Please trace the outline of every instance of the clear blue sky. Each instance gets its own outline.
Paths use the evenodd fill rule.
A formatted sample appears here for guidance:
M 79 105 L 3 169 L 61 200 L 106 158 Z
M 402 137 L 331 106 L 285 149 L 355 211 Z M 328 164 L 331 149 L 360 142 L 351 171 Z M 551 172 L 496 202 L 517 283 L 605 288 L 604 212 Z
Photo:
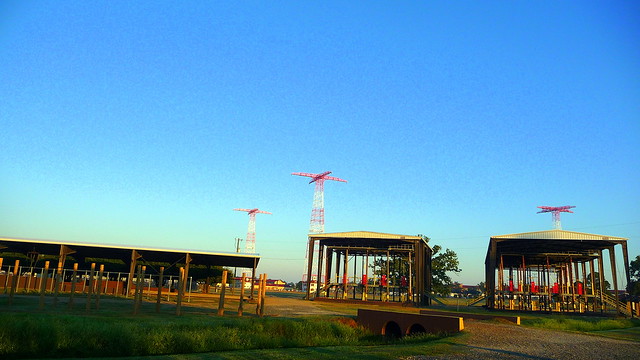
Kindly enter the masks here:
M 314 185 L 289 173 L 331 171 L 349 183 L 325 183 L 326 232 L 361 230 L 430 236 L 431 242 L 458 252 L 463 272 L 453 279 L 471 285 L 484 279 L 484 260 L 490 235 L 551 229 L 551 214 L 536 214 L 536 206 L 576 205 L 575 214 L 563 214 L 563 229 L 628 237 L 632 257 L 640 254 L 640 5 L 638 1 L 435 2 L 357 1 L 341 2 L 146 2 L 114 1 L 98 5 L 93 2 L 3 1 L 0 5 L 0 235 L 7 236 L 234 252 L 234 237 L 245 237 L 248 217 L 232 208 L 260 208 L 274 214 L 257 216 L 257 250 L 263 258 L 259 270 L 291 282 L 301 278 Z

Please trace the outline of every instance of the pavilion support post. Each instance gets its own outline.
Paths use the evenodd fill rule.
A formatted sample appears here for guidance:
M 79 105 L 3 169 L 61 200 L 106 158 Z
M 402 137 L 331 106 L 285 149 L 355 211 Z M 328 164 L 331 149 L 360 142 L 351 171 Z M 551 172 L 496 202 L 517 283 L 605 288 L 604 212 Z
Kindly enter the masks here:
M 413 302 L 413 284 L 412 277 L 413 279 L 412 272 L 412 271 L 411 250 L 408 253 L 408 299 L 406 300 Z
M 184 267 L 180 267 L 179 272 L 178 284 L 177 288 L 176 309 L 176 315 L 180 316 L 181 314 L 182 297 L 183 295 L 182 291 L 183 287 L 183 282 L 185 282 L 184 273 L 185 275 Z
M 256 257 L 255 259 L 254 257 L 254 263 L 252 268 L 252 272 L 250 288 L 251 289 L 250 300 L 253 300 L 254 298 L 254 291 L 256 275 L 257 261 Z
M 588 308 L 589 301 L 588 301 L 586 284 L 587 282 L 587 278 L 586 263 L 584 260 L 581 264 L 582 275 L 583 293 L 583 297 L 585 301 L 585 311 L 588 311 L 589 307 Z
M 314 239 L 310 237 L 308 243 L 308 261 L 307 268 L 306 291 L 306 298 L 307 300 L 311 300 L 311 290 L 312 276 L 312 272 L 314 253 Z
M 347 298 L 348 284 L 348 260 L 349 256 L 348 249 L 346 249 L 345 252 L 344 262 L 343 271 L 343 291 L 342 298 L 345 299 Z
M 619 306 L 618 289 L 617 275 L 615 257 L 615 248 L 612 246 L 608 248 L 608 249 L 610 260 L 612 276 L 613 283 L 614 289 L 614 294 L 615 301 L 616 313 L 619 314 L 620 310 Z
M 390 289 L 389 287 L 390 283 L 390 275 L 389 277 L 390 271 L 390 254 L 388 250 L 387 249 L 386 256 L 386 287 L 385 300 L 383 300 L 387 302 L 389 301 Z
M 590 284 L 589 290 L 591 297 L 591 306 L 592 304 L 591 310 L 594 312 L 598 310 L 596 310 L 596 306 L 597 300 L 596 302 L 595 281 L 595 275 L 594 273 L 595 269 L 594 260 L 590 258 L 589 263 L 589 268 L 590 272 L 589 276 Z
M 323 276 L 323 271 L 322 271 L 324 259 L 324 250 L 321 241 L 318 241 L 318 250 L 317 279 L 316 292 L 315 297 L 317 297 L 321 296 L 322 286 L 323 286 L 325 282 Z
M 598 254 L 599 282 L 599 295 L 601 312 L 605 312 L 606 306 L 604 302 L 604 275 L 603 258 L 603 254 L 602 250 L 598 250 Z
M 336 250 L 336 261 L 335 278 L 335 282 L 336 286 L 334 292 L 334 298 L 337 299 L 338 297 L 339 289 L 339 285 L 341 282 L 340 275 L 341 259 L 342 253 L 338 250 Z
M 136 270 L 137 261 L 141 256 L 136 250 L 132 250 L 130 268 L 127 280 L 127 289 L 125 295 L 127 297 L 130 295 L 133 289 L 133 280 L 134 274 Z
M 329 297 L 330 296 L 330 292 L 332 280 L 332 266 L 333 250 L 334 249 L 326 247 L 325 264 L 325 288 L 326 290 L 324 295 L 325 297 Z
M 368 287 L 369 277 L 368 271 L 369 267 L 369 253 L 368 249 L 366 253 L 365 268 L 365 275 L 364 284 L 363 300 L 368 300 L 368 293 L 369 285 Z
M 356 280 L 357 274 L 357 254 L 354 254 L 353 257 L 353 284 L 354 282 L 353 291 L 353 299 L 357 298 L 356 297 L 356 292 L 357 284 Z
M 547 297 L 548 311 L 552 311 L 551 305 L 552 303 L 552 295 L 551 274 L 551 269 L 550 265 L 549 258 L 550 257 L 546 256 L 547 284 L 548 284 L 547 289 Z
M 160 311 L 161 299 L 162 295 L 164 271 L 164 267 L 160 267 L 159 275 L 157 283 L 157 292 L 156 305 L 155 309 L 156 313 L 159 313 Z
M 490 239 L 490 247 L 489 251 L 488 258 L 485 264 L 486 270 L 485 268 L 486 303 L 489 309 L 495 309 L 496 295 L 495 276 L 497 257 L 497 244 L 495 239 Z
M 573 278 L 573 262 L 572 257 L 569 258 L 568 271 L 568 286 L 571 297 L 571 309 L 575 311 L 576 300 L 575 293 L 575 288 Z
M 504 258 L 502 254 L 500 257 L 500 263 L 496 266 L 498 266 L 498 280 L 499 282 L 496 287 L 495 280 L 495 262 L 497 262 L 497 259 L 494 260 L 494 268 L 493 272 L 494 278 L 492 281 L 493 286 L 493 290 L 490 292 L 493 296 L 493 307 L 489 307 L 492 308 L 505 309 L 505 298 L 504 275 L 505 277 L 504 268 Z M 489 284 L 485 282 L 485 288 L 486 286 L 485 294 L 488 298 L 490 291 Z M 490 306 L 487 298 L 486 302 L 488 307 Z M 489 274 L 486 275 L 489 277 Z
M 628 252 L 627 245 L 626 241 L 621 243 L 622 247 L 622 251 L 624 264 L 625 268 L 626 282 L 627 286 L 624 288 L 628 287 L 631 282 L 630 275 L 630 266 Z
M 187 252 L 185 256 L 184 280 L 182 286 L 183 286 L 182 291 L 183 296 L 186 292 L 187 288 L 187 281 L 189 278 L 189 270 L 192 259 L 191 255 Z M 190 294 L 190 290 L 189 288 L 189 292 Z

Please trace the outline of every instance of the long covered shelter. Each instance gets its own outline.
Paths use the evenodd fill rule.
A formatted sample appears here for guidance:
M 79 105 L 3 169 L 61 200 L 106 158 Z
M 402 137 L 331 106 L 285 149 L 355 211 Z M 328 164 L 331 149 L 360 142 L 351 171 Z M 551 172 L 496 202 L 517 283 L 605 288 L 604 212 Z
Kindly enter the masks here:
M 181 280 L 184 288 L 189 277 L 189 271 L 195 267 L 205 273 L 213 267 L 235 267 L 251 269 L 254 278 L 260 258 L 259 254 L 248 254 L 157 248 L 151 247 L 98 244 L 61 241 L 0 237 L 0 286 L 8 287 L 8 280 L 10 276 L 21 278 L 15 282 L 26 290 L 32 289 L 43 281 L 31 280 L 35 277 L 46 278 L 51 287 L 63 292 L 71 277 L 86 279 L 90 271 L 97 274 L 98 268 L 94 268 L 96 264 L 100 267 L 103 290 L 114 295 L 129 295 L 135 285 L 133 281 L 141 266 L 145 265 L 145 274 L 155 277 L 155 282 L 163 278 L 162 274 L 167 275 L 162 282 L 166 283 L 172 275 L 176 282 Z M 155 284 L 161 288 L 165 284 Z M 6 263 L 10 258 L 13 263 Z M 91 275 L 92 279 L 98 276 Z
M 620 289 L 617 272 L 620 262 L 616 257 L 615 246 L 620 245 L 623 258 L 623 263 L 627 284 L 630 280 L 627 238 L 593 234 L 554 229 L 552 230 L 491 236 L 485 261 L 487 296 L 487 306 L 492 309 L 567 312 L 602 312 L 612 309 L 624 313 L 625 309 L 616 297 L 606 291 L 605 258 L 602 251 L 607 250 L 609 259 L 609 277 L 613 283 L 613 294 L 617 294 Z
M 431 280 L 431 262 L 432 250 L 422 236 L 403 235 L 363 231 L 308 234 L 308 259 L 306 279 L 307 299 L 319 297 L 341 299 L 410 302 L 426 305 L 430 304 Z M 315 286 L 316 278 L 319 283 Z

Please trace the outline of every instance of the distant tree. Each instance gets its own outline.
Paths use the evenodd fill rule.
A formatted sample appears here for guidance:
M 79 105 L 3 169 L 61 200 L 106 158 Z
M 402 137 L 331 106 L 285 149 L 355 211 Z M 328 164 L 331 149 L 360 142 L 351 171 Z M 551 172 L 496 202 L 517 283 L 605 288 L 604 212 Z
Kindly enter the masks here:
M 481 282 L 477 284 L 478 288 L 478 289 L 482 294 L 486 293 L 486 286 L 485 282 Z
M 447 249 L 443 252 L 441 252 L 442 248 L 440 245 L 433 246 L 432 265 L 432 291 L 436 294 L 443 296 L 450 294 L 453 283 L 452 280 L 447 273 L 453 272 L 456 273 L 463 271 L 459 267 L 459 263 L 457 255 L 454 251 Z
M 636 281 L 640 281 L 640 255 L 638 255 L 634 260 L 630 262 L 630 274 L 631 280 Z
M 597 290 L 601 289 L 600 288 L 600 279 L 598 271 L 593 273 L 594 277 L 594 288 Z M 610 289 L 611 287 L 610 283 L 605 279 L 604 284 L 604 289 L 605 291 Z M 591 286 L 591 274 L 588 274 L 587 277 L 586 286 L 590 288 Z
M 636 301 L 640 300 L 640 256 L 636 256 L 635 260 L 630 262 L 630 278 L 631 280 L 627 286 L 627 290 L 628 294 L 632 297 L 632 301 Z

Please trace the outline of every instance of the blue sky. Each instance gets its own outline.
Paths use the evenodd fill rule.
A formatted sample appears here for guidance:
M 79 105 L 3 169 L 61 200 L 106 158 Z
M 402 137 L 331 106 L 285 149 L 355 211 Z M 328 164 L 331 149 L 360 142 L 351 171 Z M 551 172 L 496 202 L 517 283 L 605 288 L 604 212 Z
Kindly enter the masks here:
M 232 208 L 260 208 L 274 215 L 258 215 L 256 248 L 263 258 L 259 271 L 294 282 L 301 277 L 314 186 L 290 172 L 331 172 L 349 183 L 325 183 L 326 232 L 362 230 L 407 234 L 427 234 L 433 243 L 458 252 L 463 272 L 453 279 L 471 285 L 484 279 L 484 259 L 490 235 L 551 229 L 551 214 L 536 214 L 536 206 L 576 205 L 575 214 L 563 214 L 563 229 L 629 237 L 630 256 L 640 255 L 640 23 L 638 2 L 403 2 L 201 2 L 173 3 L 112 1 L 108 3 L 5 1 L 0 6 L 0 235 L 7 236 L 234 252 L 234 237 L 245 237 L 248 217 Z

